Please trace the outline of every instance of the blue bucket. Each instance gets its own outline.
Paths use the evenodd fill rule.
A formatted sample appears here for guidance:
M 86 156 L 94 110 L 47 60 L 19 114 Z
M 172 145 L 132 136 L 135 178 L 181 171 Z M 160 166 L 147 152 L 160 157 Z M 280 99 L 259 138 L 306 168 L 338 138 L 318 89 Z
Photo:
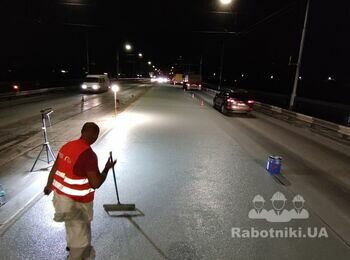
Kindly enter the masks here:
M 267 162 L 266 170 L 272 175 L 280 174 L 281 170 L 282 162 L 282 158 L 280 156 L 276 156 L 270 155 Z

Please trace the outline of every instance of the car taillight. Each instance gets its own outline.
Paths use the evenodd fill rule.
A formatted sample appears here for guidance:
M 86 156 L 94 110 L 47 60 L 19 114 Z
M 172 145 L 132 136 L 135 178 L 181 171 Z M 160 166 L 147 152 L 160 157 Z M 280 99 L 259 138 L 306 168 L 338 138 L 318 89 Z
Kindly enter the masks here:
M 250 104 L 254 104 L 256 102 L 253 100 L 248 100 L 247 103 Z
M 236 100 L 232 98 L 228 98 L 227 101 L 229 104 L 235 104 L 238 102 Z

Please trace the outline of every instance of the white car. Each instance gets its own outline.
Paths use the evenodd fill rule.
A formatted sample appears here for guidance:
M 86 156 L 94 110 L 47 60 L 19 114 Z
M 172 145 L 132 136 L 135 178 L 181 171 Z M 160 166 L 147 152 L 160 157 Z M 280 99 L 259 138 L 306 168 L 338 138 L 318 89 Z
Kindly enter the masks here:
M 110 85 L 110 83 L 109 79 L 107 75 L 87 75 L 87 76 L 82 85 L 81 84 L 81 88 L 83 91 L 92 92 L 103 92 L 108 90 Z

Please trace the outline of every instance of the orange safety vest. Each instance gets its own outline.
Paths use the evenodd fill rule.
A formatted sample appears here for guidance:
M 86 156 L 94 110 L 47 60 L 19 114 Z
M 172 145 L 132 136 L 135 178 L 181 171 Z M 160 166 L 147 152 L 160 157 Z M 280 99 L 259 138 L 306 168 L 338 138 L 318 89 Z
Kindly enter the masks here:
M 94 197 L 94 189 L 90 185 L 87 177 L 83 177 L 75 175 L 74 170 L 74 166 L 77 161 L 82 153 L 89 149 L 91 149 L 89 144 L 82 139 L 80 139 L 69 142 L 62 147 L 59 152 L 56 164 L 56 171 L 54 176 L 54 180 L 52 185 L 54 190 L 58 193 L 66 196 L 76 201 L 85 203 L 93 201 Z

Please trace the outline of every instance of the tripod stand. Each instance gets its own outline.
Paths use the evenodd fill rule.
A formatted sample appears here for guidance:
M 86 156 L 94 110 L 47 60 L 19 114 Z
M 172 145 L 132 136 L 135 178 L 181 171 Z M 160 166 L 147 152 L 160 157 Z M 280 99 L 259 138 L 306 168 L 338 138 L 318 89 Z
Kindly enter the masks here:
M 30 171 L 31 172 L 32 172 L 38 160 L 44 161 L 39 158 L 44 150 L 46 151 L 47 162 L 48 164 L 53 161 L 55 160 L 55 156 L 50 146 L 48 139 L 46 123 L 46 117 L 49 118 L 51 113 L 53 113 L 53 110 L 50 108 L 39 111 L 41 114 L 42 124 L 42 128 L 44 136 L 44 142 L 42 145 L 41 151 L 39 153 Z M 51 155 L 51 160 L 50 158 Z

